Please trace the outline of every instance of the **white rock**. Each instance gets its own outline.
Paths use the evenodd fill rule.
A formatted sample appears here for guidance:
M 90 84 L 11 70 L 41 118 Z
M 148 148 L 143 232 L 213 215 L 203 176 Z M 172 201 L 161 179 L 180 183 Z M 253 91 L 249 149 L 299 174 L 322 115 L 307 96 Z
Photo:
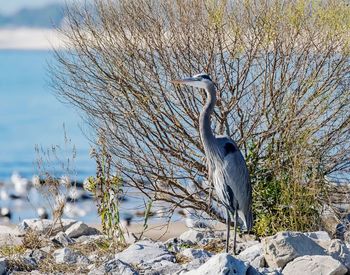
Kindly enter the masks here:
M 178 238 L 184 242 L 191 244 L 196 244 L 201 241 L 204 237 L 204 236 L 203 232 L 192 229 L 189 230 L 184 232 Z
M 106 238 L 105 236 L 101 235 L 84 235 L 74 239 L 75 242 L 83 244 L 88 244 L 92 242 L 94 242 L 98 240 L 105 240 Z
M 24 254 L 25 257 L 30 258 L 34 260 L 36 264 L 39 264 L 43 259 L 47 258 L 48 255 L 49 254 L 41 249 L 36 249 L 34 250 L 27 250 Z
M 106 274 L 117 275 L 123 274 L 124 275 L 137 275 L 138 273 L 129 265 L 117 259 L 113 259 L 103 264 L 99 267 L 95 269 L 93 269 L 87 274 L 92 275 L 102 275 Z
M 304 235 L 310 238 L 317 240 L 326 241 L 330 241 L 331 239 L 329 235 L 326 231 L 317 231 L 313 232 L 305 232 Z
M 261 274 L 268 275 L 282 275 L 280 268 L 276 269 L 275 268 L 261 267 L 263 268 L 258 268 L 258 272 Z M 298 275 L 300 274 L 296 274 L 294 275 Z
M 162 274 L 167 275 L 172 275 L 179 274 L 183 268 L 180 264 L 175 263 L 167 261 L 162 261 L 158 262 L 155 262 L 152 266 L 148 266 L 148 269 L 144 270 L 142 274 L 144 273 L 146 275 L 158 275 Z
M 63 249 L 58 249 L 54 251 L 53 255 L 56 263 L 61 263 L 72 264 L 76 263 L 81 264 L 88 264 L 91 262 L 86 257 L 75 252 L 68 248 L 61 248 Z
M 84 223 L 80 221 L 79 221 L 70 226 L 65 232 L 69 238 L 77 238 L 84 235 L 98 235 L 99 231 L 95 228 L 90 227 Z
M 29 229 L 39 232 L 37 233 L 45 234 L 50 230 L 53 228 L 53 233 L 57 233 L 57 232 L 62 230 L 64 231 L 69 227 L 77 222 L 76 220 L 68 219 L 62 219 L 62 227 L 60 222 L 58 220 L 54 225 L 53 220 L 45 219 L 24 219 L 18 226 L 18 228 L 20 232 L 24 232 Z
M 55 237 L 54 237 L 50 239 L 54 242 L 57 242 L 63 246 L 68 246 L 70 244 L 74 243 L 75 241 L 69 237 L 68 237 L 66 233 L 62 232 L 58 232 L 60 233 L 57 233 Z
M 262 244 L 258 242 L 258 243 L 255 244 L 251 246 L 249 246 L 236 257 L 241 260 L 249 263 L 252 267 L 257 268 L 264 267 L 265 265 L 265 258 L 263 254 Z
M 230 274 L 239 275 L 245 275 L 248 268 L 248 265 L 241 261 L 226 253 L 222 253 L 211 257 L 207 262 L 202 265 L 197 269 L 186 272 L 180 274 L 185 275 L 213 275 L 211 274 L 220 275 L 226 275 Z
M 331 240 L 328 248 L 327 249 L 327 253 L 335 259 L 339 261 L 343 264 L 350 270 L 350 251 L 349 249 L 344 242 L 338 239 L 334 239 L 332 240 Z
M 255 268 L 258 268 L 266 266 L 266 264 L 265 257 L 263 255 L 259 255 L 259 256 L 255 258 L 255 259 L 250 262 L 250 265 Z
M 276 235 L 262 239 L 262 243 L 263 251 L 265 259 L 269 267 L 283 267 L 289 262 L 293 260 L 298 257 L 306 255 L 327 255 L 324 249 L 314 241 L 310 238 L 299 232 L 280 232 L 276 234 Z
M 237 258 L 250 263 L 259 256 L 262 255 L 263 251 L 262 250 L 262 245 L 263 244 L 260 243 L 256 244 L 247 248 L 238 255 Z
M 191 259 L 200 259 L 204 261 L 205 261 L 212 256 L 212 254 L 206 251 L 201 249 L 197 249 L 187 248 L 180 253 L 183 255 Z
M 252 240 L 244 242 L 240 243 L 237 243 L 237 251 L 239 254 L 243 251 L 250 247 L 255 245 L 260 244 L 260 242 L 255 240 Z
M 283 275 L 307 274 L 310 275 L 327 275 L 325 274 L 334 275 L 342 275 L 347 273 L 347 268 L 342 264 L 338 261 L 329 256 L 314 255 L 312 256 L 305 256 L 299 257 L 295 259 L 291 262 L 287 264 L 283 270 Z
M 7 263 L 5 258 L 0 258 L 0 275 L 6 274 L 7 268 Z
M 123 251 L 117 254 L 116 254 L 115 258 L 120 260 L 126 263 L 131 264 L 151 265 L 155 263 L 155 262 L 159 262 L 163 260 L 173 262 L 175 259 L 174 255 L 169 252 L 162 243 L 149 241 L 150 240 L 143 240 L 145 241 L 140 241 L 134 244 L 133 244 Z

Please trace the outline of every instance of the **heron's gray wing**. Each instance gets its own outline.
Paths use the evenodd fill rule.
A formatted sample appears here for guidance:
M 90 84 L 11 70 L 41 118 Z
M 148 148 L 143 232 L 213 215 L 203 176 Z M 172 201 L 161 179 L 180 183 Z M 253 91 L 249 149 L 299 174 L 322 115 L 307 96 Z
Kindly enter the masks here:
M 235 143 L 228 138 L 222 138 L 219 142 L 221 143 L 226 142 L 222 146 L 224 154 L 223 164 L 221 165 L 222 172 L 221 174 L 225 177 L 224 181 L 227 186 L 232 190 L 234 198 L 238 204 L 238 210 L 240 213 L 240 217 L 243 214 L 244 219 L 246 223 L 247 228 L 250 229 L 252 224 L 251 201 L 252 203 L 252 190 L 250 180 L 249 172 L 247 168 L 246 163 L 242 154 Z

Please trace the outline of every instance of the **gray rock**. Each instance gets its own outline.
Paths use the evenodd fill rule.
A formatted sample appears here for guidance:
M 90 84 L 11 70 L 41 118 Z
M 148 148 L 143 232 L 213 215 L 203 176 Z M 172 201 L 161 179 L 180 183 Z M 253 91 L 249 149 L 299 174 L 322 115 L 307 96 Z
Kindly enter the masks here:
M 288 263 L 298 257 L 306 255 L 327 255 L 324 249 L 314 241 L 310 238 L 299 232 L 290 232 L 280 232 L 273 236 L 262 239 L 262 244 L 264 256 L 267 263 L 269 267 L 284 267 Z
M 102 235 L 98 234 L 100 235 L 84 235 L 74 239 L 75 242 L 84 244 L 88 244 L 92 242 L 94 242 L 98 240 L 102 240 L 106 239 L 106 237 Z
M 55 243 L 59 243 L 62 246 L 64 247 L 70 245 L 68 244 L 73 244 L 75 241 L 69 237 L 68 237 L 66 233 L 62 232 L 57 233 L 53 238 L 50 239 Z
M 199 245 L 204 246 L 214 241 L 217 241 L 217 238 L 213 237 L 206 237 L 202 239 L 198 242 Z
M 69 238 L 77 238 L 81 236 L 94 235 L 102 234 L 95 228 L 90 227 L 84 223 L 80 221 L 79 221 L 70 226 L 65 232 Z
M 168 239 L 168 240 L 164 242 L 165 247 L 170 251 L 174 253 L 177 253 L 181 251 L 181 249 L 180 244 L 183 243 L 180 239 L 176 238 L 172 238 Z
M 212 254 L 208 252 L 203 250 L 199 250 L 190 248 L 187 248 L 181 252 L 182 255 L 192 260 L 188 263 L 184 265 L 184 266 L 187 271 L 195 269 L 199 267 L 209 259 L 212 255 Z
M 0 258 L 0 275 L 2 275 L 6 274 L 7 268 L 7 262 L 5 258 Z
M 167 261 L 159 261 L 161 262 L 156 262 L 150 266 L 145 270 L 142 272 L 146 275 L 172 275 L 179 274 L 183 269 L 183 267 L 179 264 Z
M 12 263 L 10 269 L 11 267 L 11 273 L 9 274 L 12 274 L 26 270 L 26 274 L 31 271 L 36 269 L 37 268 L 37 264 L 34 259 L 26 256 L 20 255 L 16 254 L 18 255 L 13 255 L 9 257 L 9 261 L 10 259 Z M 17 263 L 18 264 L 13 264 L 13 263 Z
M 261 275 L 261 273 L 255 268 L 251 266 L 248 266 L 248 268 L 246 272 L 246 275 Z
M 241 242 L 243 243 L 237 243 L 237 253 L 239 254 L 243 251 L 250 247 L 255 245 L 260 244 L 260 242 L 255 240 L 250 240 L 252 241 Z
M 214 274 L 219 275 L 227 275 L 231 274 L 238 275 L 245 275 L 248 268 L 248 265 L 242 261 L 237 259 L 230 255 L 226 253 L 222 253 L 211 257 L 207 262 L 202 265 L 197 269 L 186 272 L 180 274 L 187 275 L 210 275 Z
M 157 262 L 164 261 L 162 260 L 174 262 L 175 256 L 168 251 L 162 243 L 149 241 L 150 240 L 143 240 L 145 241 L 140 241 L 134 244 L 133 244 L 123 251 L 117 254 L 116 254 L 115 258 L 120 260 L 126 263 L 131 264 L 151 265 Z
M 240 259 L 249 263 L 253 266 L 257 268 L 258 267 L 263 267 L 264 264 L 261 265 L 260 261 L 258 261 L 258 266 L 251 264 L 252 262 L 259 257 L 263 259 L 265 258 L 262 256 L 263 252 L 261 243 L 258 243 L 254 245 L 247 248 L 238 255 L 237 258 Z
M 202 231 L 194 230 L 195 229 L 191 229 L 187 231 L 186 231 L 179 236 L 179 239 L 189 244 L 196 244 L 201 241 L 204 237 L 204 235 Z
M 46 253 L 50 253 L 51 249 L 51 246 L 43 246 L 45 247 L 41 247 L 40 250 Z
M 61 248 L 63 249 L 58 249 L 53 252 L 53 256 L 54 258 L 56 263 L 76 264 L 90 264 L 90 262 L 87 257 L 75 252 L 68 248 Z
M 331 239 L 329 235 L 326 231 L 316 231 L 314 232 L 308 232 L 302 233 L 306 236 L 313 239 L 317 240 L 326 241 L 330 241 Z
M 265 257 L 263 255 L 259 255 L 259 256 L 255 258 L 255 259 L 250 262 L 250 265 L 255 268 L 259 268 L 267 266 L 266 265 Z
M 34 258 L 25 256 L 19 256 L 19 258 L 27 267 L 28 268 L 32 270 L 36 269 L 38 264 Z
M 327 249 L 327 253 L 335 259 L 339 261 L 348 268 L 349 271 L 350 269 L 350 251 L 349 249 L 344 242 L 338 239 L 335 239 L 331 240 L 328 248 Z
M 94 254 L 91 254 L 87 256 L 89 260 L 89 261 L 94 262 L 98 261 L 96 260 L 101 260 L 101 258 L 98 254 L 92 253 Z
M 138 273 L 128 264 L 123 262 L 123 261 L 117 259 L 113 259 L 103 264 L 99 267 L 91 270 L 88 274 L 91 275 L 105 275 L 103 274 L 118 275 L 122 274 L 125 275 L 137 275 Z
M 277 268 L 263 267 L 257 269 L 260 274 L 269 275 L 282 275 L 281 270 L 280 268 L 276 269 Z M 297 275 L 299 274 L 294 274 Z
M 62 224 L 58 221 L 54 224 L 53 220 L 45 219 L 24 219 L 17 227 L 20 232 L 24 233 L 28 230 L 30 229 L 36 231 L 41 234 L 45 234 L 48 233 L 53 227 L 52 233 L 54 234 L 62 230 L 64 231 L 72 225 L 76 223 L 77 222 L 76 220 L 68 219 L 62 219 Z
M 342 264 L 338 261 L 329 256 L 314 255 L 312 256 L 305 256 L 299 257 L 295 259 L 291 262 L 287 264 L 283 270 L 283 275 L 291 275 L 300 274 L 317 275 L 323 274 L 336 275 L 342 275 L 347 273 L 347 268 Z
M 28 272 L 30 271 L 14 271 L 9 274 L 14 275 L 30 275 L 28 274 L 33 275 L 44 275 L 44 273 L 42 273 L 37 270 L 31 270 L 33 271 Z
M 212 254 L 206 251 L 201 249 L 197 249 L 187 248 L 182 251 L 181 254 L 191 259 L 199 259 L 204 262 L 205 261 L 212 256 Z
M 198 268 L 206 262 L 201 259 L 194 259 L 188 263 L 184 264 L 183 266 L 185 270 L 186 271 L 190 271 Z
M 347 230 L 344 234 L 344 240 L 346 243 L 350 243 L 350 230 Z
M 30 258 L 34 260 L 36 264 L 39 264 L 43 259 L 47 258 L 48 255 L 49 254 L 41 249 L 36 249 L 34 250 L 27 250 L 24 254 L 25 257 Z

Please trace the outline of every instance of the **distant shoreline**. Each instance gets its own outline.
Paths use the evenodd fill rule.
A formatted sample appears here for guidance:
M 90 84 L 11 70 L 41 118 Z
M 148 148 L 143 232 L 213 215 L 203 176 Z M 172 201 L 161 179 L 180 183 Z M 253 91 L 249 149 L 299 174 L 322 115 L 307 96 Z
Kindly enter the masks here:
M 0 50 L 47 50 L 60 49 L 64 48 L 62 36 L 59 32 L 53 29 L 47 29 L 25 28 L 0 28 Z

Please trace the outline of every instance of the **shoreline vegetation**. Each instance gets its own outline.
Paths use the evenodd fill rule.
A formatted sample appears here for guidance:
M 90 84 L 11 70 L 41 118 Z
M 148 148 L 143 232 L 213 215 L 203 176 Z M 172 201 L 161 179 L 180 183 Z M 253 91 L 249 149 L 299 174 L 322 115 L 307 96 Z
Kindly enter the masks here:
M 150 274 L 169 274 L 186 275 L 219 274 L 288 274 L 347 274 L 350 266 L 350 250 L 347 242 L 339 239 L 334 239 L 324 231 L 308 232 L 284 231 L 262 238 L 256 238 L 252 235 L 239 235 L 238 240 L 238 254 L 224 253 L 224 234 L 216 228 L 184 228 L 180 231 L 177 223 L 177 233 L 171 236 L 164 236 L 160 239 L 147 235 L 135 236 L 131 228 L 124 231 L 125 239 L 123 243 L 113 241 L 103 234 L 95 227 L 91 227 L 79 220 L 63 219 L 59 225 L 51 220 L 27 219 L 19 223 L 16 227 L 0 226 L 0 274 L 57 274 Z
M 0 28 L 0 50 L 46 50 L 59 49 L 63 48 L 64 42 L 63 44 L 62 35 L 57 31 L 52 29 L 36 28 L 20 27 L 22 28 Z

